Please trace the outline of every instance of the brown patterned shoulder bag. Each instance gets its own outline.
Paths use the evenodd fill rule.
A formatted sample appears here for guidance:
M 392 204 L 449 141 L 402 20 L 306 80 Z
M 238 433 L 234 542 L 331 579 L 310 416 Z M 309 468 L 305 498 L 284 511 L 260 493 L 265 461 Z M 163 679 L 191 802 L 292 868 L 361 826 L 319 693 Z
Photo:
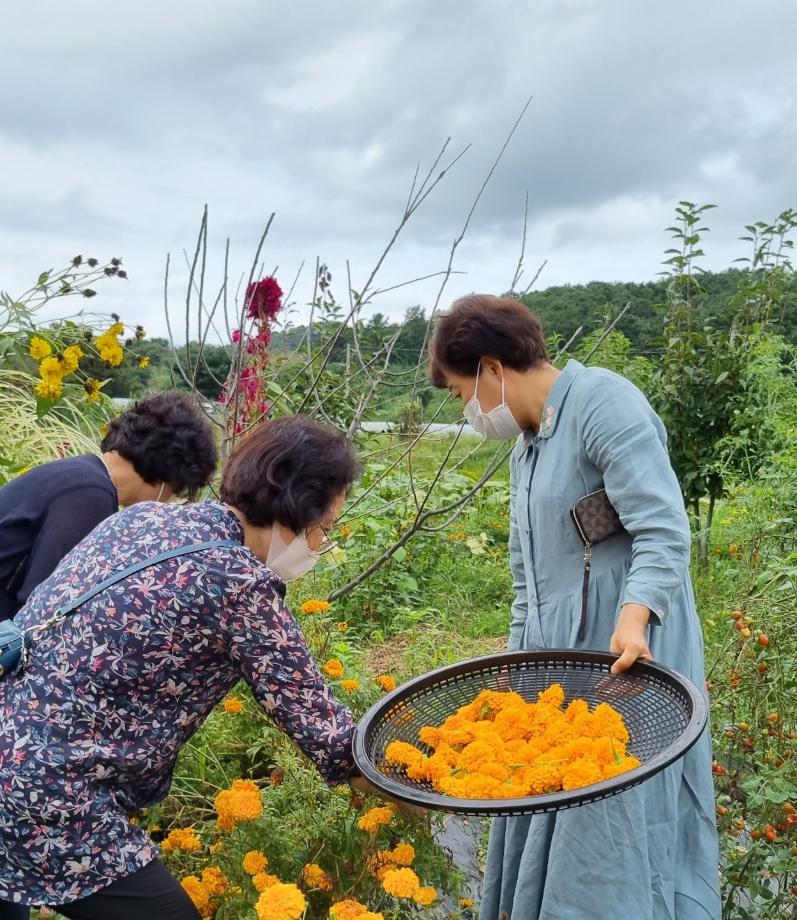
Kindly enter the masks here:
M 585 637 L 589 578 L 591 569 L 591 560 L 592 546 L 625 531 L 618 515 L 611 503 L 605 489 L 600 489 L 585 496 L 577 501 L 573 506 L 570 513 L 580 537 L 584 544 L 584 570 L 582 588 L 581 614 L 578 635 L 579 641 Z

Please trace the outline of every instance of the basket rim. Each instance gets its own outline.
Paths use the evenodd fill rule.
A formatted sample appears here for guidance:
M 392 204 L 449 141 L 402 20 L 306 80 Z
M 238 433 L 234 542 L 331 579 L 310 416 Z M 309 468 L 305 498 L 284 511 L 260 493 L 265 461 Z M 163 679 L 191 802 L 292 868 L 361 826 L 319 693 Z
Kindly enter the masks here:
M 685 754 L 700 738 L 708 722 L 708 705 L 705 696 L 691 680 L 673 669 L 653 661 L 639 660 L 620 676 L 640 679 L 647 673 L 666 683 L 677 686 L 691 704 L 689 721 L 678 739 L 640 766 L 607 780 L 576 789 L 520 798 L 493 799 L 489 800 L 457 798 L 406 786 L 381 773 L 371 762 L 365 747 L 365 736 L 372 725 L 389 709 L 411 697 L 419 690 L 439 682 L 443 678 L 450 678 L 479 671 L 491 667 L 537 661 L 558 664 L 572 662 L 610 666 L 620 657 L 609 652 L 577 649 L 543 649 L 493 653 L 443 666 L 412 679 L 393 690 L 370 707 L 355 726 L 352 749 L 356 767 L 373 786 L 401 802 L 440 811 L 474 815 L 528 814 L 558 810 L 601 799 L 636 785 L 669 766 Z

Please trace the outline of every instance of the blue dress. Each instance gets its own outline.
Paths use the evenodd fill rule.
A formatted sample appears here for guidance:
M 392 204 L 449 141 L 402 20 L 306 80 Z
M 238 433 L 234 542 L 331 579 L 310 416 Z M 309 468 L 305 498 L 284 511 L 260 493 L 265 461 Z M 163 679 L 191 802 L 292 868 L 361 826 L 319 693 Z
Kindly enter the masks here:
M 520 437 L 511 459 L 510 557 L 515 593 L 510 630 L 509 649 L 576 648 L 608 650 L 618 613 L 624 603 L 640 603 L 652 611 L 648 642 L 654 659 L 688 676 L 699 688 L 704 686 L 703 641 L 689 575 L 690 533 L 681 493 L 666 451 L 666 431 L 641 392 L 622 376 L 571 360 L 552 386 L 538 435 L 528 432 Z M 719 920 L 721 913 L 710 735 L 707 731 L 685 757 L 646 782 L 610 799 L 550 815 L 495 819 L 491 832 L 480 920 L 603 920 L 617 916 L 637 920 Z M 593 547 L 585 638 L 578 640 L 583 570 L 583 546 L 568 513 L 577 499 L 604 486 L 627 531 Z

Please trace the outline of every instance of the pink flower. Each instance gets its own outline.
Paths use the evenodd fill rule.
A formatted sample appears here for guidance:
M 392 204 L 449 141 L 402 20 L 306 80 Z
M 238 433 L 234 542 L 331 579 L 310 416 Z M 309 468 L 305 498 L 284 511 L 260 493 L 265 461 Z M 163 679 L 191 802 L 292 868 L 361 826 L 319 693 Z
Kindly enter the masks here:
M 255 319 L 273 319 L 281 308 L 283 292 L 276 279 L 271 275 L 261 280 L 250 284 L 247 290 L 246 299 L 248 306 L 248 317 Z
M 241 332 L 238 328 L 232 332 L 231 338 L 232 344 L 239 344 L 241 336 Z

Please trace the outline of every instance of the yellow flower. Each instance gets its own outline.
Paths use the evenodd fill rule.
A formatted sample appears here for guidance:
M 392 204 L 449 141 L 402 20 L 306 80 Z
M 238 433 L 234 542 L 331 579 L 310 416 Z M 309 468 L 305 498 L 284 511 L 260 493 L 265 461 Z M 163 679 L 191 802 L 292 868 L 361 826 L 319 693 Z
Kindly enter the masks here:
M 227 879 L 219 868 L 214 866 L 209 866 L 202 871 L 202 881 L 207 887 L 211 895 L 220 895 L 225 893 L 229 887 L 229 883 Z
M 229 790 L 224 790 L 217 794 L 215 801 L 215 805 L 218 816 L 217 826 L 222 830 L 232 830 L 238 821 L 251 820 L 259 816 L 263 810 L 259 787 L 252 782 L 244 780 L 235 780 Z
M 348 624 L 345 622 L 340 622 L 336 624 L 336 626 L 337 630 L 342 633 L 347 631 L 348 629 Z
M 243 703 L 238 699 L 234 697 L 224 699 L 223 709 L 228 713 L 234 715 L 240 714 L 244 709 Z
M 124 334 L 124 325 L 120 322 L 116 322 L 108 330 L 107 334 L 114 336 L 118 336 Z
M 356 691 L 360 688 L 360 682 L 355 679 L 344 679 L 342 682 L 342 686 L 344 690 L 348 693 L 352 693 Z
M 399 868 L 401 869 L 390 870 L 386 873 L 382 884 L 385 891 L 395 897 L 408 899 L 414 897 L 420 890 L 420 882 L 418 877 L 412 869 L 406 868 Z
M 242 864 L 244 871 L 248 874 L 252 876 L 265 871 L 269 863 L 267 857 L 260 851 L 254 850 L 246 853 L 243 859 Z
M 113 345 L 100 350 L 100 356 L 109 366 L 114 367 L 118 366 L 122 363 L 124 356 L 123 349 L 118 345 Z
M 63 375 L 63 369 L 61 364 L 57 358 L 52 356 L 48 356 L 43 359 L 39 366 L 39 371 L 42 378 L 54 377 L 60 379 Z
M 302 873 L 302 880 L 308 887 L 326 891 L 331 891 L 333 886 L 331 877 L 318 865 L 311 863 L 304 866 Z
M 162 843 L 162 847 L 165 852 L 171 852 L 175 850 L 182 850 L 188 852 L 194 852 L 199 850 L 203 847 L 201 843 L 192 827 L 182 829 L 178 828 L 171 831 Z
M 341 662 L 336 659 L 329 659 L 323 666 L 323 671 L 330 677 L 334 679 L 339 679 L 343 677 L 344 672 L 344 668 Z
M 460 898 L 459 901 L 459 906 L 466 909 L 472 908 L 474 903 L 472 899 L 468 898 Z
M 138 364 L 139 368 L 143 369 L 148 367 L 150 363 L 150 358 L 147 356 L 143 356 L 139 358 Z
M 261 894 L 255 908 L 259 920 L 300 920 L 307 906 L 306 900 L 296 885 L 278 882 Z
M 277 876 L 263 872 L 259 872 L 252 876 L 252 882 L 255 888 L 258 892 L 262 892 L 271 887 L 279 883 L 279 879 Z
M 368 912 L 366 906 L 353 899 L 346 899 L 331 905 L 329 912 L 330 920 L 354 920 L 361 917 Z
M 391 675 L 383 674 L 376 677 L 376 682 L 384 692 L 390 692 L 396 689 L 397 685 L 395 679 Z
M 391 852 L 391 858 L 394 863 L 399 866 L 410 866 L 415 858 L 415 851 L 412 845 L 405 843 L 398 843 Z
M 414 898 L 415 902 L 424 907 L 429 906 L 438 898 L 436 888 L 427 886 L 428 887 L 422 887 L 415 893 Z
M 199 913 L 203 918 L 212 916 L 211 901 L 211 896 L 208 887 L 196 876 L 191 875 L 182 879 L 181 884 L 193 903 Z
M 65 376 L 71 374 L 78 369 L 80 359 L 85 355 L 79 345 L 70 345 L 64 351 L 61 360 L 61 365 Z
M 302 604 L 300 609 L 303 614 L 310 615 L 327 612 L 331 609 L 331 605 L 328 601 L 317 599 L 309 599 Z
M 86 393 L 86 400 L 97 402 L 100 398 L 100 394 L 101 386 L 100 381 L 94 378 L 88 378 L 84 384 L 84 389 Z M 103 434 L 107 433 L 107 428 L 106 430 Z
M 29 345 L 29 353 L 32 358 L 37 361 L 40 361 L 50 355 L 52 350 L 49 342 L 39 337 L 35 336 L 31 338 Z
M 36 394 L 43 399 L 50 400 L 55 400 L 60 398 L 63 392 L 63 385 L 60 377 L 48 377 L 41 381 L 35 388 Z
M 369 811 L 362 815 L 358 822 L 359 829 L 370 833 L 375 833 L 380 827 L 390 825 L 394 815 L 393 809 L 388 806 L 379 806 L 369 810 Z

